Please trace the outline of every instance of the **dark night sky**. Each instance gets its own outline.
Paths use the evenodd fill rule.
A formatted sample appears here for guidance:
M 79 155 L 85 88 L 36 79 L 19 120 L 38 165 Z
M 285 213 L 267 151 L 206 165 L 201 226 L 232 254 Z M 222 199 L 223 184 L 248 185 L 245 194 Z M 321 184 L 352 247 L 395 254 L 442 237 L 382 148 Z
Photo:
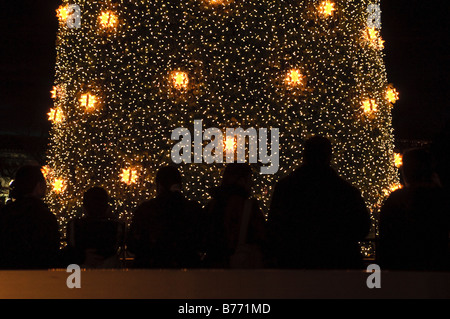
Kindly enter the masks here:
M 423 138 L 428 139 L 440 132 L 450 117 L 449 106 L 449 76 L 450 54 L 448 50 L 450 1 L 446 0 L 383 0 L 382 5 L 382 35 L 386 42 L 384 51 L 389 83 L 393 83 L 400 93 L 400 100 L 396 103 L 393 113 L 396 138 Z M 53 85 L 57 20 L 55 13 L 60 1 L 56 0 L 0 0 L 0 108 L 1 114 L 0 131 L 8 130 L 45 132 L 49 127 L 46 114 L 52 104 L 49 92 Z

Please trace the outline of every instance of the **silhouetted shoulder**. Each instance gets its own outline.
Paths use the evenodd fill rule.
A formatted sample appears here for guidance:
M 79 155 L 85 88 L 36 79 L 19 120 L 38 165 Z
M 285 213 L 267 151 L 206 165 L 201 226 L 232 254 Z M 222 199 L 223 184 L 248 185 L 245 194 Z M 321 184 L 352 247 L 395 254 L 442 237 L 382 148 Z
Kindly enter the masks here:
M 158 200 L 155 198 L 145 201 L 138 205 L 138 206 L 135 211 L 135 216 L 140 215 L 150 214 L 154 209 L 158 207 Z
M 276 183 L 275 189 L 276 189 L 281 192 L 290 190 L 291 189 L 297 185 L 295 184 L 301 183 L 303 182 L 305 175 L 301 168 L 298 169 L 283 177 Z
M 409 191 L 405 189 L 398 189 L 389 194 L 389 195 L 384 202 L 384 206 L 385 205 L 396 203 L 400 203 L 402 199 L 406 198 L 408 195 Z
M 5 216 L 8 215 L 14 214 L 14 216 L 18 217 L 22 215 L 27 216 L 30 218 L 35 218 L 56 220 L 56 216 L 52 213 L 47 205 L 42 200 L 31 197 L 27 197 L 14 202 L 9 204 L 5 206 L 2 212 Z

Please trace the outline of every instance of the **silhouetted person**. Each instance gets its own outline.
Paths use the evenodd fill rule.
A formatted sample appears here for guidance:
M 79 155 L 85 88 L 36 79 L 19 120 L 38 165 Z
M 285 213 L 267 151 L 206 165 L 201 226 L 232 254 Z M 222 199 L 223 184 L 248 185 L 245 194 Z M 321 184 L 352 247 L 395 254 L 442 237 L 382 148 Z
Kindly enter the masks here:
M 192 268 L 199 267 L 201 262 L 201 241 L 203 230 L 200 223 L 203 216 L 202 207 L 197 203 L 184 198 L 181 192 L 182 178 L 178 169 L 172 166 L 168 166 L 160 168 L 156 176 L 157 196 L 154 198 L 139 205 L 135 212 L 129 231 L 129 239 L 127 243 L 128 250 L 135 255 L 134 268 Z
M 252 172 L 251 167 L 247 164 L 233 163 L 227 165 L 224 172 L 222 182 L 220 186 L 213 190 L 212 195 L 213 198 L 208 205 L 207 210 L 209 221 L 209 225 L 207 228 L 207 243 L 206 262 L 208 267 L 219 268 L 263 268 L 263 250 L 266 238 L 265 223 L 264 216 L 256 199 L 251 198 L 252 178 Z M 242 240 L 252 252 L 252 261 L 235 264 L 234 260 L 241 257 L 235 255 L 241 234 L 241 230 L 245 213 L 248 214 L 247 221 L 244 225 L 242 236 Z
M 124 224 L 116 219 L 112 213 L 109 203 L 109 196 L 106 190 L 100 187 L 92 187 L 83 194 L 83 202 L 84 216 L 70 221 L 67 226 L 67 238 L 70 256 L 73 259 L 68 263 L 75 263 L 87 268 L 119 268 L 121 264 L 118 254 L 120 248 L 123 248 L 125 228 Z
M 444 270 L 448 265 L 448 254 L 449 218 L 450 210 L 448 194 L 441 188 L 434 175 L 431 155 L 426 150 L 416 149 L 404 153 L 402 169 L 405 187 L 394 192 L 390 195 L 383 205 L 380 212 L 380 237 L 378 250 L 380 267 L 391 269 L 414 270 Z
M 304 148 L 303 164 L 288 176 L 280 180 L 277 184 L 274 191 L 269 215 L 270 245 L 271 254 L 276 267 L 285 268 L 334 269 L 347 269 L 363 267 L 361 254 L 358 242 L 364 239 L 368 235 L 370 228 L 370 217 L 368 211 L 359 191 L 339 176 L 330 165 L 332 154 L 332 145 L 327 138 L 316 136 L 306 141 Z
M 431 147 L 434 157 L 436 161 L 435 170 L 439 177 L 442 186 L 448 190 L 450 190 L 450 151 L 450 120 L 445 126 L 443 130 L 437 135 L 433 142 Z
M 46 191 L 46 181 L 39 167 L 37 166 L 24 166 L 19 169 L 11 186 L 10 200 L 6 206 L 2 208 L 0 215 L 0 264 L 2 269 L 43 269 L 57 267 L 59 260 L 60 237 L 58 223 L 55 216 L 49 209 L 42 199 L 45 195 Z

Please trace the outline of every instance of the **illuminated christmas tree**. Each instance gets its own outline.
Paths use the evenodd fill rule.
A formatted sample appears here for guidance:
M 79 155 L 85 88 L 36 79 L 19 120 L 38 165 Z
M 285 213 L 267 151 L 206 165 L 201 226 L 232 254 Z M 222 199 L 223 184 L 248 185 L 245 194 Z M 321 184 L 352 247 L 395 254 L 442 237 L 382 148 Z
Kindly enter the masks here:
M 63 224 L 79 210 L 83 191 L 92 186 L 100 185 L 108 190 L 121 217 L 127 220 L 138 203 L 155 194 L 154 177 L 160 165 L 172 163 L 171 151 L 177 141 L 171 139 L 172 132 L 180 126 L 192 130 L 195 120 L 202 120 L 204 128 L 278 128 L 280 133 L 279 170 L 276 174 L 259 174 L 261 163 L 255 164 L 255 195 L 266 209 L 276 181 L 300 165 L 303 141 L 314 134 L 325 135 L 333 141 L 335 154 L 334 165 L 339 173 L 360 189 L 371 211 L 375 212 L 385 197 L 399 181 L 394 161 L 394 143 L 390 112 L 398 94 L 388 82 L 383 60 L 383 42 L 377 22 L 377 1 L 363 0 L 284 0 L 79 0 L 63 2 L 57 13 L 60 23 L 57 39 L 56 79 L 53 94 L 55 104 L 48 117 L 54 123 L 46 170 L 51 189 L 48 202 Z M 225 163 L 201 164 L 178 164 L 185 178 L 185 194 L 204 203 L 209 197 L 208 190 L 219 183 Z M 224 140 L 225 148 L 233 148 L 233 142 Z

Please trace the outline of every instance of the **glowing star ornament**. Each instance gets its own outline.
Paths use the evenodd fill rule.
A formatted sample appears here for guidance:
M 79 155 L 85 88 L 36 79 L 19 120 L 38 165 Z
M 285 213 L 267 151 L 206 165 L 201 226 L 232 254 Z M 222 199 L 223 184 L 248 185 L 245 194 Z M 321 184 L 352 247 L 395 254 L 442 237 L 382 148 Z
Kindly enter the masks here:
M 285 79 L 286 84 L 291 87 L 301 86 L 303 83 L 304 78 L 300 71 L 297 69 L 293 69 L 289 71 Z
M 69 9 L 67 5 L 66 6 L 62 6 L 62 5 L 55 11 L 57 12 L 57 16 L 60 22 L 65 23 L 66 23 L 67 20 L 69 16 Z
M 392 184 L 389 188 L 384 190 L 383 192 L 386 197 L 390 195 L 391 193 L 395 191 L 403 188 L 403 185 L 399 183 L 396 183 Z
M 403 185 L 399 183 L 395 183 L 397 184 L 393 184 L 390 188 L 390 191 L 393 192 L 399 189 L 402 189 L 403 187 Z
M 110 11 L 103 11 L 100 16 L 99 18 L 101 26 L 106 29 L 113 29 L 117 27 L 118 23 L 118 18 L 116 14 L 114 12 Z
M 403 158 L 402 154 L 398 153 L 394 153 L 394 163 L 395 167 L 400 168 L 403 164 Z
M 171 74 L 171 78 L 173 86 L 177 89 L 181 90 L 182 89 L 187 89 L 189 83 L 189 79 L 187 73 L 182 71 L 173 71 Z
M 61 108 L 57 107 L 58 108 L 52 108 L 48 114 L 48 118 L 51 122 L 56 123 L 60 123 L 64 120 L 64 116 L 62 111 Z
M 58 88 L 54 86 L 52 92 L 51 90 L 52 98 L 55 99 L 58 97 Z
M 96 96 L 92 95 L 89 93 L 81 95 L 80 102 L 81 106 L 87 111 L 92 111 L 96 109 L 97 103 L 98 102 Z
M 375 100 L 371 99 L 368 99 L 362 102 L 362 106 L 363 110 L 366 115 L 372 115 L 376 112 L 378 107 Z
M 320 5 L 318 10 L 321 15 L 327 17 L 333 15 L 333 12 L 336 10 L 334 6 L 336 5 L 333 2 L 329 1 L 323 1 Z
M 64 191 L 66 185 L 64 180 L 60 178 L 56 178 L 52 184 L 52 188 L 53 192 L 58 193 L 58 194 Z
M 368 26 L 364 32 L 364 36 L 365 40 L 369 42 L 371 46 L 378 50 L 382 50 L 384 47 L 384 42 L 385 42 L 381 37 L 378 30 L 377 30 L 373 27 L 371 28 L 369 27 Z
M 57 16 L 59 21 L 61 25 L 65 25 L 70 29 L 77 29 L 81 27 L 81 10 L 78 4 L 69 4 L 64 6 L 62 5 L 56 10 Z
M 394 87 L 389 87 L 386 91 L 386 99 L 387 99 L 389 103 L 394 104 L 399 98 L 399 94 Z
M 132 168 L 128 168 L 126 169 L 122 169 L 122 173 L 120 175 L 122 183 L 123 182 L 128 185 L 129 185 L 133 184 L 137 182 L 138 178 L 137 170 L 136 170 Z
M 41 171 L 44 177 L 44 178 L 48 179 L 47 178 L 50 174 L 51 173 L 51 169 L 47 166 L 43 166 L 41 169 Z
M 231 137 L 227 137 L 225 140 L 224 144 L 226 152 L 227 151 L 234 151 L 236 148 L 236 142 L 235 138 Z
M 65 92 L 65 88 L 62 86 L 54 86 L 51 92 L 51 98 L 54 99 L 62 98 L 64 96 Z

